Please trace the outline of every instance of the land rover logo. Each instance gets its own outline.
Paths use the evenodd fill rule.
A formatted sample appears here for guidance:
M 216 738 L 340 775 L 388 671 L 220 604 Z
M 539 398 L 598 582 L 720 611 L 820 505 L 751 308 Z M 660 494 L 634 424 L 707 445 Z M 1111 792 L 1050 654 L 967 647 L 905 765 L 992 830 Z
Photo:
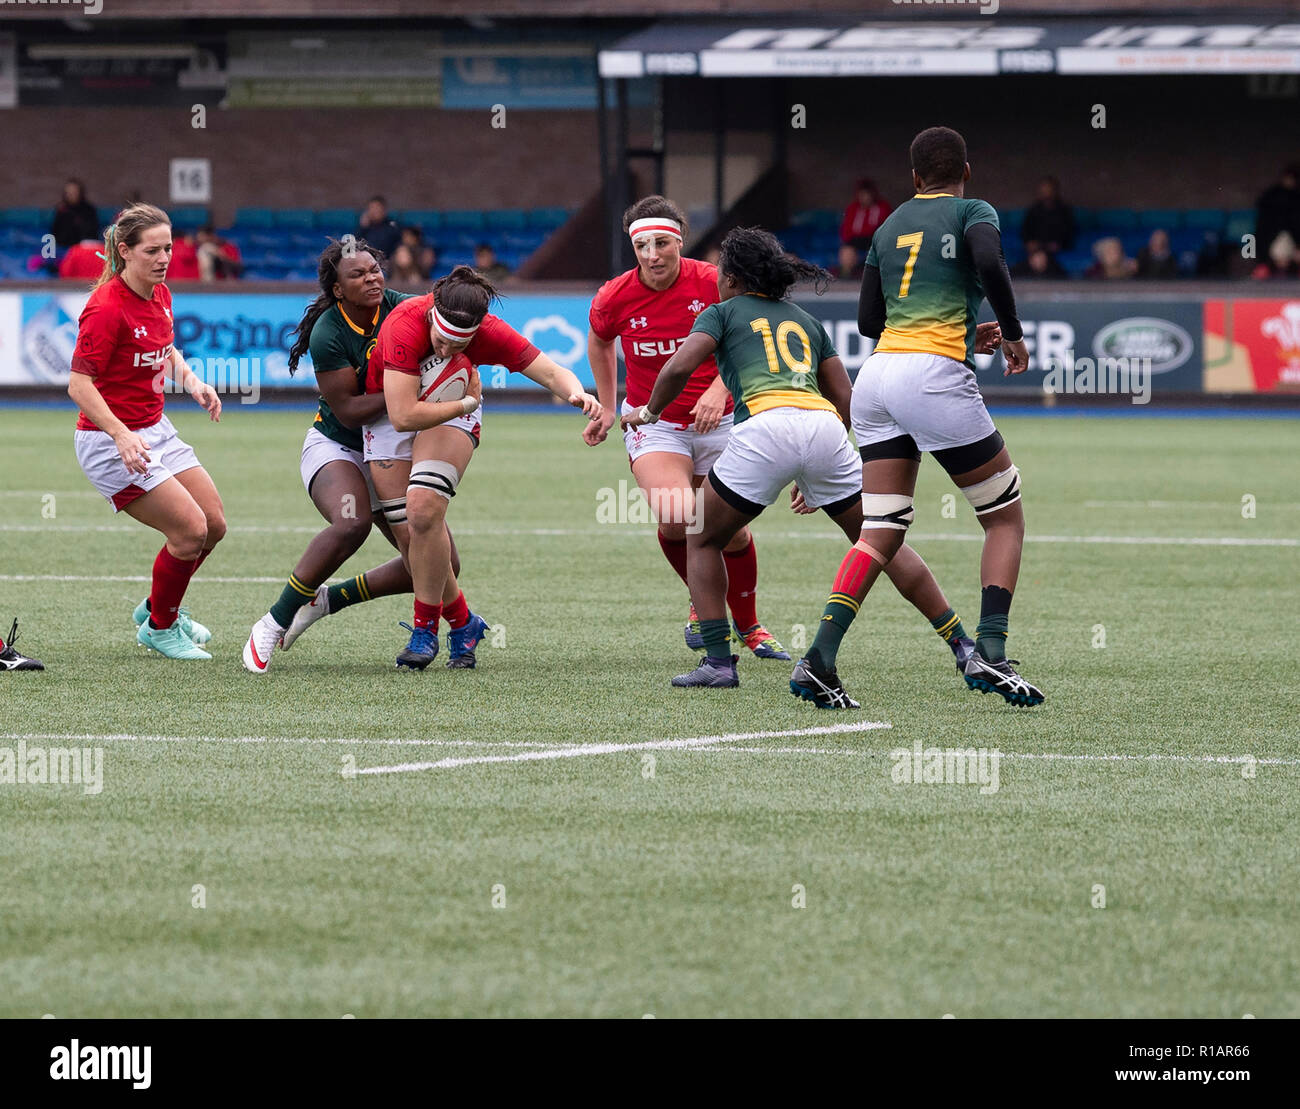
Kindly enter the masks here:
M 1168 320 L 1150 317 L 1118 319 L 1098 331 L 1093 344 L 1094 353 L 1100 358 L 1150 359 L 1150 372 L 1156 374 L 1171 371 L 1185 363 L 1193 353 L 1193 341 L 1186 331 Z

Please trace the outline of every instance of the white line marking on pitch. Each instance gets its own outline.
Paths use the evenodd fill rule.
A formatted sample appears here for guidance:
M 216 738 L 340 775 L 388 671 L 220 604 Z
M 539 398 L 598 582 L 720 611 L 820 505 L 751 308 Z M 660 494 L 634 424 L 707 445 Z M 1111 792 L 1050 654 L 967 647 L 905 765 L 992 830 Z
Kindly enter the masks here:
M 357 768 L 355 775 L 373 775 L 453 768 L 468 765 L 547 760 L 649 750 L 696 749 L 716 744 L 756 739 L 866 731 L 893 727 L 888 722 L 861 722 L 850 724 L 780 731 L 742 733 L 625 743 L 585 744 L 577 746 L 524 752 L 512 755 L 496 755 L 441 759 L 437 761 Z
M 1154 753 L 1145 755 L 1127 754 L 1098 754 L 1026 753 L 1002 752 L 1000 757 L 1011 760 L 1111 762 L 1120 761 L 1162 761 L 1207 764 L 1246 764 L 1278 766 L 1300 766 L 1300 759 L 1269 758 L 1246 755 L 1185 755 Z M 858 757 L 890 758 L 893 752 L 850 748 L 833 749 L 794 747 L 771 748 L 763 747 L 728 747 L 688 748 L 690 752 L 790 755 L 842 755 Z

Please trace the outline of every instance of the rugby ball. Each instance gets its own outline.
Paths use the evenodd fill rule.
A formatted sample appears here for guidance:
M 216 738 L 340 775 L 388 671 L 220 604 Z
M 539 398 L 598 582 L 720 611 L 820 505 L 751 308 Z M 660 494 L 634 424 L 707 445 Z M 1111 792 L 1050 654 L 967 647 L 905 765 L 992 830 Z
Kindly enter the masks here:
M 446 360 L 432 354 L 419 364 L 420 376 L 419 400 L 431 402 L 452 401 L 461 399 L 466 395 L 473 367 L 469 359 L 460 351 Z

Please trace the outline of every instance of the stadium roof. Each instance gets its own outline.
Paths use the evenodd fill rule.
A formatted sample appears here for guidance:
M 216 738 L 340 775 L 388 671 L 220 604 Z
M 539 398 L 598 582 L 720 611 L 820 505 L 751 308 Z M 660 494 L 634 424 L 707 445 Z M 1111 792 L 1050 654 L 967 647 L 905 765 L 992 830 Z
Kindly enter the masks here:
M 601 77 L 684 76 L 725 77 L 974 75 L 1009 73 L 1114 74 L 1165 74 L 1294 73 L 1300 70 L 1300 24 L 1235 16 L 1228 18 L 1129 18 L 1065 20 L 970 18 L 946 21 L 857 22 L 853 20 L 761 21 L 704 24 L 658 23 L 598 52 Z

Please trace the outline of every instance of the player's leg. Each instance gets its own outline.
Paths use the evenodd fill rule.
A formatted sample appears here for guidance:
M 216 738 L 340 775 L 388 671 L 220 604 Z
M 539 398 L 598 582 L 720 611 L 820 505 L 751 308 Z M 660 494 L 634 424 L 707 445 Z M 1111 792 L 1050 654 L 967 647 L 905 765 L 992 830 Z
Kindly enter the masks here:
M 697 670 L 672 678 L 672 686 L 726 688 L 738 686 L 737 657 L 731 654 L 731 637 L 727 617 L 728 572 L 724 550 L 756 515 L 723 499 L 714 484 L 706 482 L 698 491 L 696 503 L 696 518 L 688 536 L 688 571 L 693 609 L 698 615 L 701 636 L 706 653 Z
M 179 611 L 188 583 L 208 542 L 207 514 L 177 477 L 172 476 L 128 503 L 124 509 L 131 517 L 165 535 L 165 542 L 154 561 L 148 614 L 138 628 L 137 642 L 170 658 L 189 659 L 210 659 L 211 655 L 194 644 L 182 629 Z
M 965 668 L 967 684 L 973 689 L 1001 694 L 1010 704 L 1027 707 L 1043 703 L 1044 694 L 1017 674 L 1005 652 L 1010 607 L 1018 578 L 1024 538 L 1024 520 L 1020 496 L 1019 473 L 1003 444 L 996 455 L 982 465 L 950 476 L 972 505 L 985 534 L 981 563 L 981 615 L 976 635 L 976 650 Z
M 727 602 L 736 636 L 760 659 L 789 661 L 790 656 L 781 644 L 758 620 L 757 587 L 758 567 L 756 547 L 752 531 L 747 527 L 741 527 L 723 550 L 728 576 Z M 694 469 L 693 485 L 698 488 L 725 448 L 734 427 L 733 417 L 728 414 L 714 431 L 706 433 L 688 432 L 692 442 Z
M 415 596 L 411 642 L 397 657 L 398 667 L 423 670 L 437 655 L 437 623 L 441 617 L 444 588 L 450 569 L 450 543 L 446 525 L 447 509 L 473 454 L 473 441 L 458 428 L 436 427 L 421 432 L 416 436 L 407 495 L 407 522 L 409 529 L 408 558 Z
M 965 663 L 974 649 L 974 641 L 967 636 L 960 618 L 951 606 L 934 576 L 920 555 L 905 541 L 896 554 L 885 566 L 884 573 L 902 596 L 924 616 L 953 653 L 959 675 L 963 674 Z M 827 511 L 853 544 L 858 540 L 862 526 L 862 506 L 860 496 L 851 499 L 838 515 L 828 507 Z
M 370 491 L 356 462 L 340 455 L 347 449 L 336 444 L 329 444 L 339 451 L 304 480 L 314 505 L 328 524 L 308 545 L 274 604 L 253 626 L 243 652 L 244 665 L 250 672 L 264 673 L 271 661 L 274 650 L 283 645 L 295 623 L 302 625 L 293 639 L 315 619 L 328 592 L 325 581 L 363 545 L 372 525 Z M 296 619 L 305 607 L 307 611 L 305 622 Z
M 858 537 L 841 562 L 813 642 L 791 676 L 791 692 L 824 708 L 857 707 L 844 693 L 837 674 L 836 659 L 842 641 L 872 585 L 902 545 L 905 533 L 912 519 L 912 504 L 919 463 L 911 457 L 876 458 L 863 464 L 862 525 Z
M 447 529 L 450 559 L 450 566 L 443 592 L 443 617 L 449 624 L 447 669 L 472 669 L 476 667 L 475 649 L 490 629 L 489 623 L 480 615 L 471 611 L 458 580 L 460 569 L 460 558 L 452 533 Z
M 632 473 L 657 523 L 657 540 L 665 558 L 689 590 L 687 575 L 687 527 L 695 512 L 695 493 L 692 461 L 689 445 L 667 438 L 650 424 L 650 429 L 636 429 L 644 434 L 641 440 L 636 440 L 636 432 L 630 431 L 625 434 L 631 460 Z M 702 648 L 693 612 L 688 615 L 685 631 L 687 646 L 692 649 Z M 645 440 L 653 431 L 657 447 L 670 447 L 674 449 L 648 449 Z

